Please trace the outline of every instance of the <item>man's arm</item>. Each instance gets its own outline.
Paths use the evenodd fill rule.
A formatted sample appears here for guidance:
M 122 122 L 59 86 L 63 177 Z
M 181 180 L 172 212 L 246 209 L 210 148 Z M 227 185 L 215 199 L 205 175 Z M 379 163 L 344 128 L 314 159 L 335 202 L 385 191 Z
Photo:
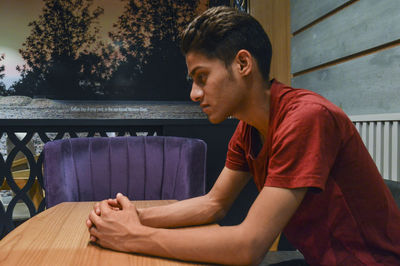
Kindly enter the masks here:
M 203 196 L 180 201 L 170 205 L 140 209 L 138 211 L 140 222 L 144 225 L 155 227 L 164 228 L 179 227 L 204 224 L 216 222 L 224 217 L 237 197 L 240 192 L 250 179 L 251 175 L 247 172 L 235 171 L 229 169 L 225 167 L 222 171 L 216 182 L 210 192 Z
M 135 208 L 126 197 L 118 195 L 117 199 L 122 207 L 122 211 L 113 211 L 105 201 L 100 204 L 101 216 L 96 215 L 93 210 L 89 217 L 95 226 L 89 229 L 91 236 L 95 237 L 97 243 L 104 247 L 124 251 L 141 253 L 184 260 L 226 264 L 255 264 L 260 263 L 276 237 L 280 233 L 300 204 L 307 190 L 306 188 L 294 189 L 287 189 L 271 187 L 264 187 L 251 208 L 246 218 L 240 225 L 223 227 L 196 227 L 177 229 L 162 229 L 145 226 L 141 224 Z
M 160 228 L 165 228 L 180 227 L 205 224 L 215 222 L 223 218 L 240 192 L 250 179 L 251 175 L 247 172 L 235 171 L 229 169 L 225 167 L 222 171 L 216 182 L 210 192 L 206 195 L 177 202 L 169 205 L 138 209 L 137 211 L 141 224 L 148 226 Z M 117 209 L 121 208 L 115 198 L 107 201 L 109 205 Z M 97 215 L 100 215 L 100 206 L 98 202 L 94 208 Z M 86 224 L 89 228 L 93 225 L 89 219 Z

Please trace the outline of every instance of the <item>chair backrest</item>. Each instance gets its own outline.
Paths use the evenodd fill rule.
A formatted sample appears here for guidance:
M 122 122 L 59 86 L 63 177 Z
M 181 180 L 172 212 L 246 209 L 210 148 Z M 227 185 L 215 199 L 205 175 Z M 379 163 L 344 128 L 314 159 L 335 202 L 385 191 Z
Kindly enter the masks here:
M 115 197 L 116 193 L 121 192 L 133 200 L 184 199 L 205 194 L 206 166 L 206 144 L 203 140 L 189 138 L 153 136 L 143 137 L 137 137 L 118 137 L 102 138 L 98 137 L 86 138 L 78 138 L 58 140 L 46 143 L 44 150 L 44 180 L 46 204 L 48 208 L 65 201 L 96 201 Z

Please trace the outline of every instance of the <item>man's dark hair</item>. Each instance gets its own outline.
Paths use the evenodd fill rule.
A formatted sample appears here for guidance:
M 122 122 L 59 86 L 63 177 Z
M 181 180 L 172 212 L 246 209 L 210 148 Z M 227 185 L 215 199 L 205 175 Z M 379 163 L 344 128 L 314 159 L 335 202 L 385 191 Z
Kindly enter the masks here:
M 250 52 L 256 61 L 264 80 L 268 81 L 272 51 L 271 45 L 268 37 L 264 30 L 258 21 L 248 14 L 229 7 L 219 6 L 207 10 L 192 21 L 181 34 L 181 48 L 184 55 L 190 52 L 198 52 L 209 58 L 217 58 L 223 61 L 227 68 L 231 64 L 239 50 L 244 49 Z

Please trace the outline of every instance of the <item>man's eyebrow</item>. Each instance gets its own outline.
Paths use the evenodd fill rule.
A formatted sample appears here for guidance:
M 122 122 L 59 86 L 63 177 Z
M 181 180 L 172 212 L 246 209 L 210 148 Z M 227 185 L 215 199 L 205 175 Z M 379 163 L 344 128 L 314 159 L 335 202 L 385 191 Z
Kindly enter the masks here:
M 200 68 L 202 67 L 200 66 L 198 66 L 194 68 L 188 75 L 189 77 L 193 77 L 196 71 Z

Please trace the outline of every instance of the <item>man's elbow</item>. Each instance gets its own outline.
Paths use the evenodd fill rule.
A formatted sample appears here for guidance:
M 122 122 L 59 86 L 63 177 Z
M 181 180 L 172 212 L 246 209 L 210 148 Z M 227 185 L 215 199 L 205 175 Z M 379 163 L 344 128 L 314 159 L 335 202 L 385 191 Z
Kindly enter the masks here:
M 259 246 L 257 247 L 249 246 L 247 249 L 246 255 L 244 257 L 246 261 L 245 265 L 258 265 L 262 262 L 266 255 L 268 251 L 268 249 L 263 248 L 265 247 Z
M 263 260 L 266 254 L 266 251 L 260 252 L 256 250 L 252 250 L 249 248 L 242 248 L 240 252 L 239 258 L 235 262 L 239 265 L 260 265 L 260 264 Z
M 220 202 L 208 194 L 207 195 L 209 207 L 208 209 L 211 213 L 211 222 L 217 222 L 223 219 L 226 215 L 229 209 Z
M 262 262 L 266 255 L 269 249 L 269 245 L 265 240 L 261 239 L 257 236 L 247 233 L 243 231 L 241 235 L 241 242 L 240 256 L 238 264 L 245 265 L 258 265 Z
M 219 222 L 221 220 L 226 216 L 227 212 L 226 210 L 222 208 L 219 208 L 214 212 L 213 219 L 215 222 Z

